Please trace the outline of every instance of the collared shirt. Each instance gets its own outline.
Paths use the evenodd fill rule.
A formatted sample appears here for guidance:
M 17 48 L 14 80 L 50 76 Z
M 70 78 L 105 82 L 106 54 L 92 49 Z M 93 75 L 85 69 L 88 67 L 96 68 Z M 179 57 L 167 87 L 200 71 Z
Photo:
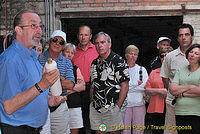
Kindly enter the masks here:
M 49 89 L 46 90 L 34 99 L 29 103 L 23 107 L 16 111 L 10 115 L 6 114 L 3 107 L 3 103 L 7 100 L 12 98 L 18 94 L 27 90 L 34 86 L 34 84 L 40 81 L 42 77 L 42 67 L 37 59 L 38 55 L 33 49 L 30 50 L 16 40 L 14 40 L 14 41 L 10 47 L 5 51 L 4 51 L 0 57 L 0 113 L 0 122 L 14 126 L 25 125 L 26 125 L 37 128 L 45 124 L 46 118 L 47 120 L 48 106 L 47 98 L 49 91 Z
M 90 42 L 89 48 L 86 50 L 85 51 L 80 48 L 80 43 L 76 48 L 76 53 L 72 60 L 73 64 L 79 67 L 84 78 L 85 83 L 86 82 L 89 82 L 90 80 L 90 69 L 92 61 L 97 58 L 99 54 L 97 53 L 95 45 L 94 45 Z
M 130 81 L 129 82 L 129 90 L 127 96 L 128 103 L 127 107 L 140 106 L 141 106 L 145 104 L 144 102 L 143 95 L 145 88 L 144 90 L 144 86 L 145 86 L 148 79 L 148 74 L 145 68 L 143 66 L 142 69 L 142 84 L 138 85 L 138 81 L 140 80 L 140 73 L 139 75 L 140 67 L 142 67 L 137 64 L 134 65 L 136 66 L 129 68 Z
M 170 82 L 169 84 L 171 84 L 171 82 L 173 79 L 177 70 L 180 68 L 184 67 L 188 65 L 189 65 L 189 63 L 185 56 L 186 55 L 182 53 L 180 49 L 180 47 L 171 52 L 167 54 L 162 64 L 160 75 L 160 76 L 165 78 L 169 78 Z M 166 102 L 171 105 L 171 103 L 174 98 L 174 96 L 172 96 L 168 91 Z
M 91 81 L 93 85 L 93 91 L 94 107 L 97 111 L 98 110 L 101 108 L 108 108 L 113 106 L 117 103 L 119 96 L 119 95 L 121 88 L 121 83 L 129 80 L 128 66 L 124 59 L 115 53 L 111 51 L 111 52 L 107 59 L 106 59 L 101 62 L 100 57 L 99 57 L 92 62 L 91 67 Z
M 149 105 L 147 111 L 149 113 L 164 113 L 165 98 L 162 97 L 158 94 L 154 95 L 152 95 L 150 99 Z M 158 88 L 163 89 L 164 87 L 164 83 L 163 85 L 162 79 L 159 75 L 160 73 L 160 69 L 162 68 L 158 68 L 154 70 L 150 73 L 149 78 L 145 86 L 145 88 Z
M 59 68 L 60 75 L 64 77 L 68 80 L 72 80 L 70 81 L 74 82 L 73 67 L 73 66 L 70 60 L 63 56 L 59 54 L 59 55 L 56 61 L 57 65 L 58 70 Z M 48 58 L 51 58 L 48 52 L 49 51 L 45 51 L 42 55 L 40 59 L 39 58 L 39 62 L 40 62 L 43 67 L 47 61 Z M 63 90 L 63 92 L 65 91 L 67 90 Z

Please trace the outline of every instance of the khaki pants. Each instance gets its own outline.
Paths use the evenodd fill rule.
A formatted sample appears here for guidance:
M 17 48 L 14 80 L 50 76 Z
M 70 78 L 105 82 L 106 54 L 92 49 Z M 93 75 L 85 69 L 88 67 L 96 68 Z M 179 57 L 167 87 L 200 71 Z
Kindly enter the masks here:
M 70 117 L 69 116 L 69 111 L 66 101 L 62 103 L 55 111 L 50 113 L 51 130 L 51 134 L 70 134 L 69 121 Z
M 165 123 L 166 129 L 164 130 L 164 134 L 177 134 L 177 130 L 172 129 L 173 126 L 176 126 L 175 113 L 175 107 L 169 104 L 167 104 L 166 111 L 165 119 Z
M 50 120 L 50 111 L 48 108 L 48 115 L 45 125 L 43 126 L 41 132 L 40 130 L 40 134 L 51 134 Z M 1 134 L 1 133 L 0 132 L 0 134 Z
M 97 111 L 93 106 L 91 102 L 90 107 L 90 119 L 91 129 L 94 130 L 100 130 L 100 124 L 105 124 L 107 129 L 106 132 L 118 131 L 122 129 L 120 127 L 124 125 L 123 120 L 123 113 L 120 108 L 116 105 L 111 109 L 108 111 L 104 113 L 101 113 L 97 112 Z

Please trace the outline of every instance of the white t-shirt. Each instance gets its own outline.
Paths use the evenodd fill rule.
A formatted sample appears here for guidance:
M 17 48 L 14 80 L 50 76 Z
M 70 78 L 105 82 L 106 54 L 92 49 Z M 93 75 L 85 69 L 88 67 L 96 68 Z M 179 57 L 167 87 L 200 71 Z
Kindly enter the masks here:
M 128 103 L 127 107 L 140 106 L 145 104 L 143 99 L 144 87 L 145 86 L 148 79 L 148 74 L 145 68 L 143 66 L 142 69 L 142 77 L 143 75 L 142 79 L 143 83 L 139 85 L 138 84 L 139 79 L 140 81 L 140 76 L 139 72 L 140 70 L 140 66 L 136 64 L 135 65 L 135 66 L 131 68 L 129 68 L 130 81 L 129 82 L 129 90 L 127 95 L 127 99 Z

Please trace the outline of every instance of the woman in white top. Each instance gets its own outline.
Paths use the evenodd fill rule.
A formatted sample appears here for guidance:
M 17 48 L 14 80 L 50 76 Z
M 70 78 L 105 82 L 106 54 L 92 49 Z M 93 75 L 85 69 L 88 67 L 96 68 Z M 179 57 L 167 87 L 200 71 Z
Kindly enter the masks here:
M 123 134 L 131 134 L 131 129 L 130 129 L 132 126 L 133 134 L 143 134 L 144 128 L 144 123 L 146 111 L 145 104 L 145 102 L 143 98 L 144 90 L 145 90 L 144 87 L 146 84 L 148 78 L 148 74 L 145 68 L 135 63 L 138 57 L 139 51 L 139 50 L 136 46 L 132 45 L 130 45 L 126 48 L 125 52 L 125 56 L 127 60 L 127 62 L 129 66 L 129 73 L 130 77 L 129 86 L 129 91 L 127 95 L 128 105 L 125 113 L 124 122 L 125 125 L 128 129 L 123 130 Z M 140 128 L 137 127 L 141 126 L 140 127 Z

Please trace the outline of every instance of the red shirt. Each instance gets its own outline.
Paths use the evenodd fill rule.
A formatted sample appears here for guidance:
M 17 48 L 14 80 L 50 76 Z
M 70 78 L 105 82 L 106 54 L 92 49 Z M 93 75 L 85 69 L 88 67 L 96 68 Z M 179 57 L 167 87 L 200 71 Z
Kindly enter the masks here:
M 156 95 L 152 95 L 150 99 L 149 105 L 147 111 L 149 113 L 163 113 L 164 111 L 165 99 L 163 98 L 158 94 Z M 160 69 L 162 68 L 158 68 L 154 70 L 150 73 L 150 74 L 147 82 L 145 86 L 145 88 L 164 88 L 163 81 L 162 83 L 162 79 L 159 75 L 160 73 Z
M 81 49 L 80 48 L 80 43 L 76 48 L 76 53 L 72 60 L 73 64 L 74 65 L 78 66 L 80 69 L 83 76 L 85 82 L 89 82 L 90 80 L 90 69 L 92 61 L 97 58 L 99 54 L 97 53 L 95 45 L 93 45 L 90 41 L 90 45 L 89 48 L 85 51 Z

